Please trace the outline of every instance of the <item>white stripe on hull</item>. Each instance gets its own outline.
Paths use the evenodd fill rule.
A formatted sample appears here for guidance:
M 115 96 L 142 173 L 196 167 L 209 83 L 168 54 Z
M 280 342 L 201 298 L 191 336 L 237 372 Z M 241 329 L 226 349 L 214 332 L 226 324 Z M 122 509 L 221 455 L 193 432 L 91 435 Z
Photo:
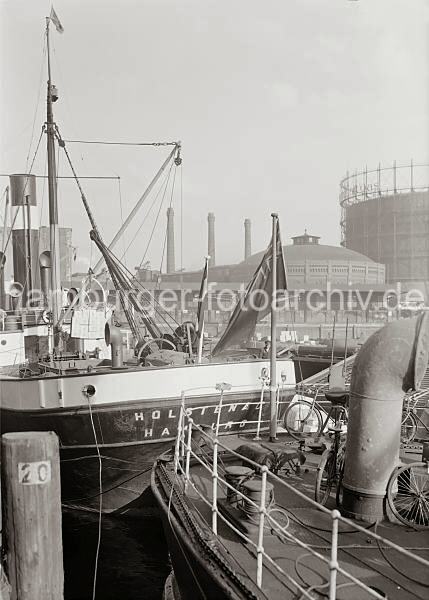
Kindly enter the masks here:
M 109 370 L 104 373 L 94 371 L 89 373 L 59 377 L 48 377 L 37 379 L 0 379 L 0 399 L 2 408 L 16 410 L 32 410 L 64 408 L 75 408 L 88 406 L 88 399 L 84 393 L 84 388 L 89 385 L 95 386 L 96 393 L 91 397 L 91 405 L 107 405 L 116 403 L 149 402 L 171 398 L 177 398 L 184 389 L 188 398 L 214 392 L 217 384 L 225 382 L 233 386 L 232 393 L 261 390 L 261 371 L 265 368 L 269 370 L 269 361 L 258 361 L 206 364 L 117 371 Z M 294 366 L 291 360 L 277 360 L 277 369 L 278 385 L 283 386 L 282 374 L 285 377 L 284 389 L 294 388 L 295 384 Z

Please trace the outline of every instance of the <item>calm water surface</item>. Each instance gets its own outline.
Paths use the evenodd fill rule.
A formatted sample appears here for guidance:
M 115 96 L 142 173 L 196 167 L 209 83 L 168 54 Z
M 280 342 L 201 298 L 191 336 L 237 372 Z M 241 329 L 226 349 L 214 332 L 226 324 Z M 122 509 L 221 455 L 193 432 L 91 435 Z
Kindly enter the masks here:
M 161 600 L 164 582 L 170 570 L 166 543 L 164 539 L 161 522 L 158 518 L 150 517 L 134 518 L 102 516 L 102 524 L 101 548 L 99 556 L 96 600 Z M 98 515 L 75 511 L 63 511 L 63 534 L 65 577 L 65 600 L 91 600 L 98 531 Z

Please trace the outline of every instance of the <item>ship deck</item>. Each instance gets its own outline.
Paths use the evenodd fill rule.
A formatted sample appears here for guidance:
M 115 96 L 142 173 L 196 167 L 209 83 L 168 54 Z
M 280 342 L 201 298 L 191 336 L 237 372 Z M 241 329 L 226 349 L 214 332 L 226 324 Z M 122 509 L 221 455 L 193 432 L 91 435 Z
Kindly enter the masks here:
M 258 525 L 249 524 L 240 509 L 226 501 L 225 489 L 218 485 L 218 498 L 219 506 L 217 543 L 237 575 L 257 597 L 276 599 L 319 598 L 328 597 L 329 565 L 299 544 L 306 544 L 329 561 L 331 541 L 332 519 L 329 512 L 323 512 L 309 502 L 308 506 L 293 490 L 297 490 L 309 498 L 313 499 L 317 466 L 321 456 L 307 450 L 305 464 L 298 473 L 289 473 L 286 480 L 290 487 L 273 481 L 275 504 L 269 509 L 285 530 L 281 531 L 266 519 L 263 543 L 265 551 L 284 572 L 279 571 L 264 556 L 261 589 L 256 586 L 256 578 Z M 429 574 L 423 565 L 371 536 L 375 533 L 429 561 L 429 530 L 417 530 L 388 521 L 376 525 L 359 523 L 366 530 L 362 531 L 352 525 L 339 521 L 338 558 L 340 566 L 357 579 L 362 581 L 381 597 L 400 600 L 428 599 Z M 183 497 L 190 511 L 207 537 L 211 535 L 212 511 L 208 503 L 212 501 L 212 474 L 194 458 L 190 466 L 190 478 L 194 485 L 189 485 Z M 336 599 L 361 600 L 372 596 L 338 572 Z M 225 450 L 219 453 L 219 472 L 226 466 L 243 464 Z M 285 435 L 274 444 L 262 440 L 263 445 L 278 450 L 297 448 Z M 222 443 L 234 450 L 250 440 L 244 436 L 231 436 Z M 401 457 L 404 462 L 420 461 L 420 455 L 411 452 Z M 330 509 L 335 509 L 335 500 L 332 496 L 326 506 Z M 172 464 L 167 467 L 173 481 Z M 304 595 L 300 589 L 307 590 L 311 595 Z M 243 542 L 243 534 L 250 540 Z

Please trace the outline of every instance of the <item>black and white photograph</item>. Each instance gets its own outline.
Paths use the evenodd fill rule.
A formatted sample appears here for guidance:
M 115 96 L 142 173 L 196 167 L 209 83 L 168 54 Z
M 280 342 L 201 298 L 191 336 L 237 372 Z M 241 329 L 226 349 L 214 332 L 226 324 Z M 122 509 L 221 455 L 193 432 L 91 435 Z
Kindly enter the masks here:
M 427 600 L 429 596 L 429 0 L 15 0 L 0 0 L 0 423 L 1 427 L 0 600 Z

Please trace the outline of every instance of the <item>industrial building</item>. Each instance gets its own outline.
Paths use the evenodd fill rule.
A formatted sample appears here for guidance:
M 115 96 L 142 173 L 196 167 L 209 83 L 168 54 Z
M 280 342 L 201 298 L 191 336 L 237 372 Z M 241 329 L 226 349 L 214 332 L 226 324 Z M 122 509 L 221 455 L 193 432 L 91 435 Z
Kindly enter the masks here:
M 320 325 L 325 327 L 325 335 L 335 319 L 340 329 L 347 322 L 355 324 L 379 323 L 388 316 L 383 306 L 389 287 L 386 283 L 385 265 L 349 248 L 321 244 L 319 236 L 305 232 L 300 235 L 294 236 L 291 243 L 283 247 L 287 272 L 290 306 L 279 313 L 279 321 L 296 327 L 308 325 L 308 331 L 316 337 L 320 336 Z M 207 322 L 221 326 L 227 322 L 240 292 L 247 286 L 263 256 L 263 251 L 252 254 L 251 223 L 249 219 L 244 219 L 244 260 L 236 264 L 215 265 L 215 216 L 211 212 L 208 217 L 207 244 L 208 254 L 212 257 L 209 269 L 209 306 Z M 136 276 L 146 288 L 157 296 L 164 290 L 172 290 L 185 299 L 176 316 L 178 320 L 194 319 L 201 282 L 202 271 L 191 271 L 159 273 L 144 269 L 139 269 Z M 174 229 L 173 216 L 169 212 L 167 244 L 173 244 L 175 239 L 169 236 Z
M 405 289 L 417 288 L 428 293 L 427 286 L 429 278 L 429 165 L 419 165 L 411 163 L 404 166 L 379 167 L 374 170 L 366 170 L 347 175 L 341 182 L 340 201 L 342 212 L 341 224 L 342 244 L 345 248 L 359 252 L 386 266 L 386 280 L 391 283 L 401 282 Z

